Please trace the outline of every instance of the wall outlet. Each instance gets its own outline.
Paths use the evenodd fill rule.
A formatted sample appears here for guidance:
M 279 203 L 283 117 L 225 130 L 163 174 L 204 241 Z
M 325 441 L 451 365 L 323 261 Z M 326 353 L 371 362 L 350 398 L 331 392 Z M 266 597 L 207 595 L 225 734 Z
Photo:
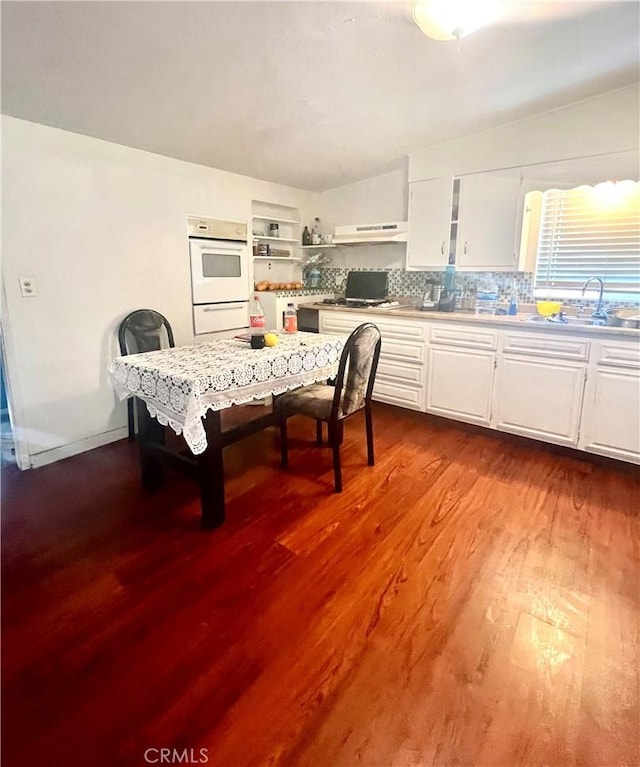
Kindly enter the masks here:
M 36 287 L 34 278 L 30 277 L 20 277 L 19 280 L 21 295 L 23 297 L 34 297 L 37 295 L 36 291 Z

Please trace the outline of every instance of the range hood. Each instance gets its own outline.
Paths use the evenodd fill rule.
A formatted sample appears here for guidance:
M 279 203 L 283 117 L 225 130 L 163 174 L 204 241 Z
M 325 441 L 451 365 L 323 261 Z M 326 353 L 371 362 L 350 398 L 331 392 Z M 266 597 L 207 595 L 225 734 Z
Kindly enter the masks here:
M 344 245 L 374 243 L 384 243 L 407 242 L 408 222 L 394 222 L 389 223 L 341 226 L 336 226 L 333 241 L 336 245 Z

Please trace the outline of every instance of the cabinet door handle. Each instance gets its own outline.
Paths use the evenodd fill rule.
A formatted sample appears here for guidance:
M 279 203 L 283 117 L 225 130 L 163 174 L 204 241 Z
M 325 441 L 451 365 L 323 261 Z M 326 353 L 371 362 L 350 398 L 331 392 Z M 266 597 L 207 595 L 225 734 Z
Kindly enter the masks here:
M 464 253 L 465 254 L 467 254 L 467 241 L 465 241 L 464 244 L 464 249 L 463 247 Z
M 441 254 L 444 255 L 445 246 L 445 242 L 443 239 L 441 246 Z

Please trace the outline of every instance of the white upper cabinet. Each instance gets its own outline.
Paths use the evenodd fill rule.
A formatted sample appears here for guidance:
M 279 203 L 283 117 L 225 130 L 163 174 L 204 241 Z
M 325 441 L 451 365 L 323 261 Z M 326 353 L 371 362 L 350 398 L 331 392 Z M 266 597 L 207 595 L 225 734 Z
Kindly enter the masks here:
M 510 271 L 516 268 L 517 213 L 520 190 L 520 178 L 501 174 L 482 173 L 458 178 L 442 178 L 410 183 L 409 197 L 409 228 L 407 254 L 407 269 L 444 269 L 453 258 L 458 271 Z
M 509 271 L 516 269 L 516 239 L 518 202 L 520 190 L 519 178 L 484 173 L 461 177 L 458 240 L 456 251 L 456 269 L 462 271 Z
M 453 178 L 439 178 L 411 183 L 409 193 L 409 208 L 408 219 L 409 225 L 407 251 L 407 265 L 409 269 L 444 269 L 448 262 L 453 191 Z

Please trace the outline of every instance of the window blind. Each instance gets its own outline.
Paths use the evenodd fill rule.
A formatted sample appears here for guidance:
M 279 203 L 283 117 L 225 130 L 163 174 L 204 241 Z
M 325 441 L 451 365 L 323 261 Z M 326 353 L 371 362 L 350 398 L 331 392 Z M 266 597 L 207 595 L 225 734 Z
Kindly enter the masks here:
M 534 295 L 538 297 L 567 298 L 579 296 L 583 285 L 589 277 L 597 276 L 605 280 L 605 298 L 620 300 L 640 300 L 640 183 L 631 181 L 609 182 L 592 187 L 583 186 L 568 190 L 548 190 L 543 194 L 534 283 Z

